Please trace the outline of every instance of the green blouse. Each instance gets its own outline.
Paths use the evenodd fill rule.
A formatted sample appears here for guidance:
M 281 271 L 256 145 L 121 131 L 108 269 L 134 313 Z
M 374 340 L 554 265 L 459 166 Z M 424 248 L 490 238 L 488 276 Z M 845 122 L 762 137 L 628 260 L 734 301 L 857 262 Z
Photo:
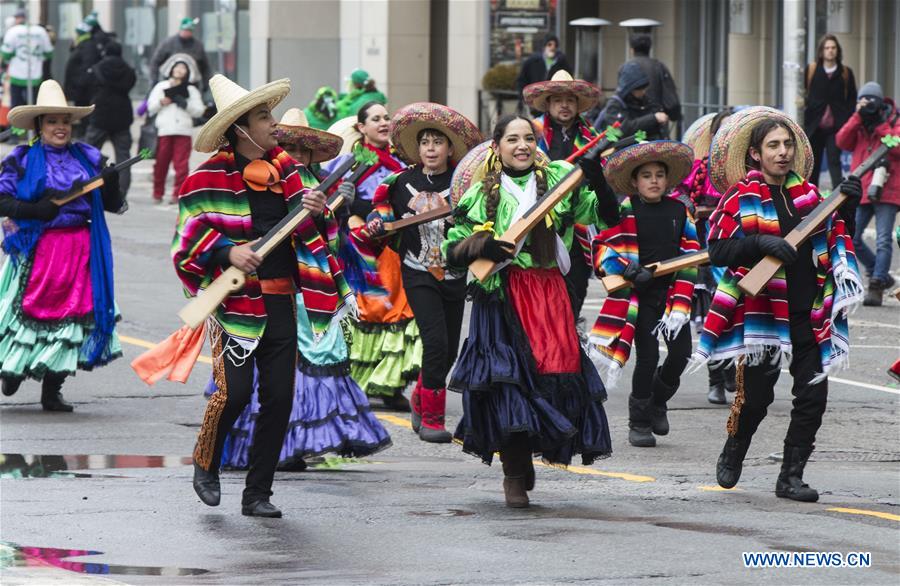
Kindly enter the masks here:
M 571 222 L 582 224 L 595 224 L 600 230 L 606 227 L 597 212 L 597 195 L 586 186 L 582 186 L 566 195 L 554 208 L 550 216 L 556 232 L 562 236 L 568 231 L 570 240 L 566 247 L 571 245 Z M 455 224 L 449 231 L 448 236 L 442 246 L 445 256 L 449 247 L 472 235 L 487 221 L 486 210 L 486 199 L 482 184 L 480 181 L 472 185 L 458 202 L 455 216 Z M 502 235 L 509 227 L 518 205 L 518 200 L 501 186 L 499 190 L 500 198 L 492 228 L 496 237 Z M 571 163 L 560 160 L 551 162 L 546 169 L 548 185 L 548 189 L 552 189 L 573 167 Z M 524 269 L 534 268 L 535 264 L 527 246 L 531 236 L 526 236 L 526 245 L 516 256 L 511 264 Z M 500 287 L 500 275 L 496 273 L 483 283 L 478 284 L 489 293 Z M 519 177 L 510 177 L 520 188 L 524 188 L 532 174 Z M 554 259 L 549 266 L 557 266 Z

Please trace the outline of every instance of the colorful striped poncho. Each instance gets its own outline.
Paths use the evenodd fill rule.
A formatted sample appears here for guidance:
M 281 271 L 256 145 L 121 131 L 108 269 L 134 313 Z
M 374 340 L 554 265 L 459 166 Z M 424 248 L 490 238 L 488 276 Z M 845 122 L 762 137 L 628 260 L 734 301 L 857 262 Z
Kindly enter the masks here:
M 230 148 L 225 148 L 215 154 L 190 175 L 182 185 L 179 197 L 179 217 L 171 249 L 176 271 L 183 284 L 186 296 L 196 296 L 223 272 L 222 266 L 210 266 L 215 251 L 226 246 L 244 244 L 254 239 L 247 189 Z M 326 238 L 321 234 L 312 217 L 298 226 L 293 235 L 293 243 L 298 262 L 294 280 L 301 294 L 314 334 L 318 336 L 324 333 L 331 321 L 341 314 L 352 294 L 335 257 L 338 225 L 330 211 L 325 212 Z M 215 312 L 214 319 L 247 354 L 255 348 L 265 328 L 266 314 L 259 281 L 255 274 L 249 274 L 242 290 L 227 297 Z M 266 157 L 279 171 L 284 195 L 289 211 L 301 205 L 303 195 L 309 188 L 304 185 L 294 160 L 279 147 L 267 152 Z
M 776 350 L 775 361 L 790 361 L 792 352 L 785 274 L 783 266 L 759 295 L 752 297 L 744 295 L 737 286 L 739 280 L 749 271 L 750 267 L 729 267 L 717 288 L 692 360 L 696 364 L 744 356 L 747 365 L 754 365 L 766 360 L 768 351 Z M 811 240 L 816 263 L 818 288 L 811 312 L 813 332 L 819 345 L 823 369 L 822 378 L 839 366 L 847 366 L 849 359 L 849 337 L 847 310 L 862 299 L 863 291 L 851 238 L 846 232 L 843 221 L 835 214 L 812 235 Z M 776 211 L 763 175 L 758 171 L 751 171 L 746 178 L 733 186 L 722 199 L 709 220 L 709 242 L 731 238 L 742 238 L 757 234 L 781 235 Z M 821 201 L 817 189 L 792 172 L 788 177 L 785 186 L 799 214 L 804 218 Z
M 549 154 L 553 134 L 553 130 L 549 120 L 549 114 L 546 113 L 532 121 L 538 133 L 538 147 L 544 154 Z M 592 226 L 576 223 L 573 227 L 574 238 L 579 242 L 587 264 L 591 265 L 591 241 L 596 231 Z M 583 147 L 600 133 L 580 114 L 576 120 L 579 132 L 575 135 L 573 152 Z M 564 241 L 571 247 L 571 241 L 564 237 Z
M 609 295 L 604 301 L 590 335 L 590 341 L 598 352 L 601 364 L 607 372 L 607 387 L 613 387 L 630 354 L 635 334 L 635 326 L 639 309 L 637 292 L 630 286 Z M 630 262 L 639 263 L 637 224 L 630 198 L 625 198 L 620 207 L 621 223 L 601 232 L 593 241 L 594 267 L 598 274 L 620 275 Z M 670 339 L 675 337 L 690 318 L 692 296 L 697 277 L 697 267 L 689 267 L 676 273 L 667 293 L 666 310 L 656 329 Z M 700 249 L 693 220 L 685 208 L 686 217 L 680 243 L 680 253 L 687 254 Z

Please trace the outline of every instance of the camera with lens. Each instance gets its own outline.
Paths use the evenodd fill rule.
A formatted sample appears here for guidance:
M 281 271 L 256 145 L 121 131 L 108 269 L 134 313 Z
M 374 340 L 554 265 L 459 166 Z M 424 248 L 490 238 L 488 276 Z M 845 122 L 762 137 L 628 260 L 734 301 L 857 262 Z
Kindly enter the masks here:
M 888 161 L 886 157 L 877 163 L 877 165 L 873 172 L 873 177 L 867 192 L 867 196 L 871 202 L 876 203 L 880 201 L 884 186 L 886 183 L 889 176 L 888 168 Z

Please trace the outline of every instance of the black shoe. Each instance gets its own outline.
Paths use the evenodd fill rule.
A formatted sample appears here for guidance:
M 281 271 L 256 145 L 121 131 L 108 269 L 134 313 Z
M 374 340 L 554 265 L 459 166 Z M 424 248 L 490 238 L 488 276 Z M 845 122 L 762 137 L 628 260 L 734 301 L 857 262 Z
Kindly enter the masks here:
M 812 451 L 812 447 L 799 447 L 786 444 L 784 448 L 782 468 L 776 483 L 776 496 L 802 502 L 816 502 L 819 496 L 817 491 L 803 482 L 802 477 L 805 466 Z
M 653 405 L 651 413 L 651 425 L 653 434 L 663 436 L 667 435 L 670 430 L 669 422 L 667 418 L 667 409 L 666 405 Z
M 261 499 L 248 504 L 242 505 L 242 514 L 246 516 L 250 516 L 270 518 L 282 518 L 282 511 L 265 499 Z
M 750 439 L 740 440 L 733 437 L 729 436 L 717 461 L 716 475 L 719 486 L 729 489 L 735 487 L 740 478 L 742 471 L 742 465 L 750 444 Z
M 71 412 L 74 410 L 74 406 L 64 400 L 60 391 L 52 394 L 42 394 L 41 403 L 44 411 L 59 412 Z
M 12 396 L 18 391 L 20 386 L 24 379 L 18 378 L 8 378 L 4 377 L 2 380 L 2 394 L 5 396 Z
M 710 387 L 707 397 L 709 403 L 714 404 L 723 405 L 727 403 L 725 392 L 725 388 L 724 384 L 717 384 Z
M 887 283 L 883 282 L 879 279 L 871 279 L 863 301 L 863 306 L 881 306 L 883 302 L 883 294 L 886 288 Z
M 209 506 L 218 506 L 220 503 L 221 495 L 220 482 L 218 473 L 207 471 L 195 463 L 194 468 L 193 486 L 196 493 L 202 502 Z
M 400 412 L 411 412 L 411 407 L 409 402 L 400 390 L 397 390 L 394 395 L 386 395 L 382 396 L 383 403 L 389 409 Z
M 642 426 L 632 425 L 629 430 L 628 440 L 631 445 L 637 447 L 656 447 L 656 439 L 653 434 L 651 426 Z

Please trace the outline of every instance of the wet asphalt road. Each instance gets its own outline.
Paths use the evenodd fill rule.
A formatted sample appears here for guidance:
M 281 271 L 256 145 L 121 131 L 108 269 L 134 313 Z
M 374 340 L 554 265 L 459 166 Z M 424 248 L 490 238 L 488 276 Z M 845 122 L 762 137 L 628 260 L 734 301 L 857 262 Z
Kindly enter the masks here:
M 208 509 L 192 493 L 188 461 L 204 406 L 201 392 L 210 372 L 209 364 L 199 363 L 187 386 L 164 382 L 148 389 L 127 366 L 146 343 L 159 341 L 180 326 L 176 314 L 183 303 L 168 251 L 176 211 L 149 204 L 149 163 L 136 174 L 130 213 L 110 219 L 116 262 L 116 282 L 125 357 L 106 368 L 69 379 L 63 391 L 77 406 L 74 414 L 44 414 L 39 410 L 37 384 L 27 382 L 16 396 L 0 401 L 0 440 L 3 454 L 64 455 L 64 459 L 42 458 L 42 467 L 70 469 L 52 478 L 0 479 L 0 562 L 3 584 L 77 583 L 109 580 L 133 584 L 444 583 L 574 582 L 645 583 L 897 583 L 900 572 L 900 427 L 897 415 L 900 389 L 884 371 L 900 354 L 900 302 L 892 298 L 882 308 L 861 308 L 852 316 L 853 366 L 830 381 L 829 408 L 805 479 L 823 495 L 817 504 L 802 504 L 775 498 L 773 491 L 779 465 L 772 457 L 780 450 L 790 411 L 789 376 L 782 376 L 775 401 L 750 450 L 741 483 L 732 491 L 716 491 L 714 465 L 724 439 L 727 408 L 707 403 L 705 373 L 687 375 L 670 408 L 671 433 L 652 450 L 627 445 L 627 371 L 607 402 L 615 454 L 589 468 L 539 468 L 530 510 L 504 508 L 499 466 L 486 467 L 454 445 L 433 446 L 420 442 L 406 426 L 404 416 L 379 412 L 395 443 L 392 448 L 363 462 L 341 463 L 300 473 L 278 473 L 273 501 L 286 512 L 283 520 L 248 519 L 239 514 L 242 473 L 223 473 L 223 505 Z M 745 569 L 741 553 L 766 551 L 871 552 L 870 568 Z M 594 281 L 584 315 L 590 325 L 599 307 L 600 285 Z M 449 400 L 449 424 L 454 426 L 461 412 L 458 395 Z M 98 552 L 69 558 L 64 552 L 21 548 L 54 548 Z M 170 456 L 164 459 L 105 457 L 101 455 Z

